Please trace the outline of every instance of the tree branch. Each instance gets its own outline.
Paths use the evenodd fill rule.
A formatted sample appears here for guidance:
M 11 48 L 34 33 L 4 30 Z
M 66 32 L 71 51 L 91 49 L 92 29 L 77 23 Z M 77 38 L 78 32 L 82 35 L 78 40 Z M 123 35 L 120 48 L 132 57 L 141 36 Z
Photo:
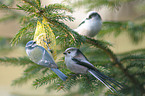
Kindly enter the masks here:
M 129 74 L 128 70 L 126 70 L 123 66 L 123 65 L 119 60 L 115 54 L 106 46 L 100 45 L 100 44 L 96 42 L 96 40 L 86 37 L 86 42 L 90 44 L 94 45 L 101 49 L 108 54 L 111 59 L 111 61 L 117 65 L 124 74 L 124 75 L 128 77 L 131 82 L 135 85 L 139 85 L 141 90 L 143 91 L 141 92 L 145 92 L 144 87 L 140 86 L 140 84 L 138 80 L 133 76 L 130 74 Z
M 91 44 L 101 49 L 106 53 L 107 53 L 109 57 L 110 57 L 112 62 L 116 65 L 118 65 L 116 66 L 120 68 L 119 69 L 123 72 L 125 76 L 129 78 L 129 80 L 133 83 L 131 84 L 135 85 L 139 86 L 141 91 L 142 91 L 143 94 L 145 91 L 144 87 L 140 85 L 139 81 L 133 76 L 131 75 L 127 69 L 125 69 L 123 65 L 114 53 L 105 45 L 101 43 L 99 43 L 99 41 L 86 37 L 85 36 L 86 40 L 86 44 L 87 43 Z M 65 26 L 66 27 L 63 26 L 61 26 L 64 31 L 65 32 L 70 35 L 71 35 L 75 42 L 75 37 L 73 35 L 70 31 L 69 29 L 71 29 L 67 27 L 68 26 L 64 24 Z M 57 23 L 58 23 L 59 26 L 59 22 L 53 22 L 54 21 L 49 19 L 44 15 L 46 14 L 44 14 L 40 12 L 41 13 L 37 13 L 41 15 L 39 16 L 43 16 L 46 20 L 54 25 Z M 31 2 L 27 0 L 21 0 L 33 6 L 38 10 L 41 11 L 40 9 L 42 8 L 40 8 Z M 77 35 L 79 35 L 78 33 Z
M 129 74 L 128 70 L 126 70 L 123 66 L 123 65 L 119 60 L 115 54 L 106 46 L 104 46 L 96 42 L 96 40 L 86 37 L 86 42 L 90 44 L 94 45 L 101 49 L 108 54 L 109 57 L 111 58 L 112 62 L 116 64 L 124 74 L 124 75 L 128 77 L 131 82 L 135 85 L 138 85 L 139 86 L 141 91 L 142 91 L 142 94 L 145 93 L 145 90 L 143 86 L 140 86 L 140 84 L 138 80 L 133 76 L 130 74 Z

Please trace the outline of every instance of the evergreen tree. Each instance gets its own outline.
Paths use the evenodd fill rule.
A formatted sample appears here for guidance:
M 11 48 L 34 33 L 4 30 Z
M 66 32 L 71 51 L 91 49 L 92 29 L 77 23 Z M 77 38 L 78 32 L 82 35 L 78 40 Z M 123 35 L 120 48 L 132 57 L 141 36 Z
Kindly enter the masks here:
M 76 94 L 80 94 L 80 96 L 87 94 L 90 96 L 97 96 L 102 93 L 108 96 L 125 96 L 129 95 L 134 96 L 143 96 L 145 93 L 145 85 L 144 81 L 145 77 L 144 67 L 145 59 L 145 49 L 134 50 L 120 54 L 116 54 L 109 48 L 113 45 L 103 40 L 97 40 L 83 36 L 78 34 L 66 25 L 63 21 L 72 21 L 75 19 L 65 13 L 68 12 L 73 12 L 70 7 L 62 4 L 50 4 L 44 7 L 41 4 L 41 0 L 23 0 L 17 4 L 16 8 L 12 7 L 13 3 L 13 0 L 9 0 L 9 2 L 2 0 L 0 3 L 0 9 L 4 11 L 8 11 L 11 13 L 0 20 L 2 21 L 14 18 L 20 18 L 21 28 L 11 41 L 12 46 L 16 44 L 20 41 L 24 40 L 24 44 L 29 41 L 33 39 L 37 24 L 37 21 L 42 22 L 43 18 L 45 18 L 51 28 L 44 26 L 46 30 L 50 31 L 51 30 L 57 38 L 56 40 L 57 46 L 61 46 L 57 50 L 57 58 L 56 62 L 62 72 L 66 74 L 69 78 L 64 82 L 58 78 L 56 74 L 54 73 L 48 68 L 38 65 L 34 63 L 27 57 L 11 58 L 5 57 L 0 59 L 1 65 L 25 66 L 25 69 L 23 75 L 17 79 L 12 82 L 12 85 L 26 84 L 28 80 L 34 79 L 33 84 L 36 88 L 43 86 L 47 86 L 47 91 L 56 90 L 61 90 L 68 91 L 68 95 L 67 93 L 66 96 L 75 96 Z M 100 71 L 109 76 L 122 83 L 125 87 L 117 93 L 113 93 L 106 89 L 104 85 L 89 74 L 75 74 L 71 72 L 66 67 L 64 63 L 64 57 L 60 56 L 65 49 L 72 46 L 75 47 L 80 48 L 82 51 L 88 58 L 92 64 L 97 67 Z M 138 25 L 128 21 L 124 22 L 115 22 L 109 21 L 111 22 L 104 22 L 103 25 L 104 26 L 101 31 L 101 35 L 104 35 L 108 33 L 113 32 L 117 34 L 121 32 L 126 31 L 130 32 L 131 36 L 135 42 L 142 40 L 143 36 L 145 30 L 144 26 L 144 22 Z M 112 8 L 116 8 L 120 3 L 124 2 L 135 1 L 133 0 L 121 0 L 123 1 L 115 0 L 108 1 L 104 0 L 96 0 L 95 3 L 88 0 L 81 0 L 80 4 L 84 5 L 87 4 L 92 5 L 90 4 L 95 4 L 101 5 L 97 7 L 105 6 L 104 5 Z M 75 86 L 78 86 L 78 91 L 74 93 L 69 90 Z M 27 14 L 21 14 L 14 10 L 22 10 Z M 91 6 L 90 9 L 95 7 Z M 142 33 L 139 36 L 138 33 Z M 49 86 L 46 85 L 49 83 Z M 144 0 L 139 0 L 142 1 Z

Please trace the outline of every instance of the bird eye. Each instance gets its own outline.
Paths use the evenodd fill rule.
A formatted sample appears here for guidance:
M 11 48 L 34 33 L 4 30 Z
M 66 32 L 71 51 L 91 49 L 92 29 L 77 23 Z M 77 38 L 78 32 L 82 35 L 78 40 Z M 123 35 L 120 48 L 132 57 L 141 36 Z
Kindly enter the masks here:
M 34 41 L 33 44 L 36 44 L 36 41 Z
M 68 51 L 69 54 L 72 52 Z

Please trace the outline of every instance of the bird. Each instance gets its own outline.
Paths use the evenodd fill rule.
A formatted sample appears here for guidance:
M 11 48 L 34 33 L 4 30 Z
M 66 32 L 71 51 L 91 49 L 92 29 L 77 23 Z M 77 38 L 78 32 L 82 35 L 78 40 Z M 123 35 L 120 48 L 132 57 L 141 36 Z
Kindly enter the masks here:
M 88 12 L 87 16 L 84 21 L 80 23 L 78 27 L 75 29 L 73 30 L 79 33 L 81 35 L 89 37 L 93 37 L 96 36 L 97 33 L 101 30 L 102 26 L 102 20 L 100 15 L 95 11 L 92 11 Z
M 37 42 L 32 40 L 28 42 L 27 43 L 25 47 L 26 52 L 31 61 L 32 61 L 37 64 L 42 66 L 50 68 L 53 72 L 54 72 L 64 81 L 66 81 L 67 77 L 66 75 L 59 70 L 57 65 L 54 60 L 52 56 L 51 57 L 51 52 L 46 50 L 46 49 L 41 46 L 40 46 L 35 43 Z
M 119 92 L 109 83 L 112 83 L 119 87 L 121 90 L 123 87 L 123 85 L 111 78 L 107 76 L 102 73 L 97 69 L 96 69 L 94 65 L 90 63 L 86 57 L 78 48 L 70 47 L 71 48 L 67 48 L 63 54 L 65 55 L 65 62 L 68 69 L 73 72 L 77 74 L 85 74 L 89 73 L 93 75 L 94 77 L 100 81 L 108 88 L 113 92 L 116 91 L 114 92 Z

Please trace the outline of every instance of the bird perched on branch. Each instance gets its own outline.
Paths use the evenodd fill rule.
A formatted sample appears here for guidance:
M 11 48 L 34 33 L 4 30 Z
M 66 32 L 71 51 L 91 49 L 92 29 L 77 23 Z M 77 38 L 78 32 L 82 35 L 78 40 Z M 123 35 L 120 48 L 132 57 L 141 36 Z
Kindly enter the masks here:
M 94 11 L 90 11 L 87 16 L 85 20 L 78 26 L 79 27 L 73 30 L 77 32 L 81 35 L 83 35 L 89 37 L 94 37 L 101 29 L 102 25 L 102 21 L 101 17 L 98 13 Z
M 64 81 L 67 79 L 67 76 L 58 69 L 58 67 L 53 58 L 51 55 L 51 53 L 44 48 L 38 45 L 37 45 L 35 41 L 29 41 L 26 45 L 25 49 L 28 56 L 29 56 L 30 60 L 31 60 L 35 63 L 39 65 L 41 65 L 49 68 L 53 71 Z
M 79 49 L 71 47 L 71 48 L 66 49 L 64 53 L 65 57 L 65 61 L 66 65 L 68 68 L 69 69 L 73 72 L 76 73 L 80 73 L 85 74 L 89 72 L 91 74 L 100 81 L 108 88 L 113 92 L 116 91 L 117 93 L 117 90 L 109 83 L 112 83 L 120 88 L 123 88 L 121 84 L 113 79 L 108 77 L 109 76 L 107 76 L 103 74 L 91 64 L 85 56 Z

